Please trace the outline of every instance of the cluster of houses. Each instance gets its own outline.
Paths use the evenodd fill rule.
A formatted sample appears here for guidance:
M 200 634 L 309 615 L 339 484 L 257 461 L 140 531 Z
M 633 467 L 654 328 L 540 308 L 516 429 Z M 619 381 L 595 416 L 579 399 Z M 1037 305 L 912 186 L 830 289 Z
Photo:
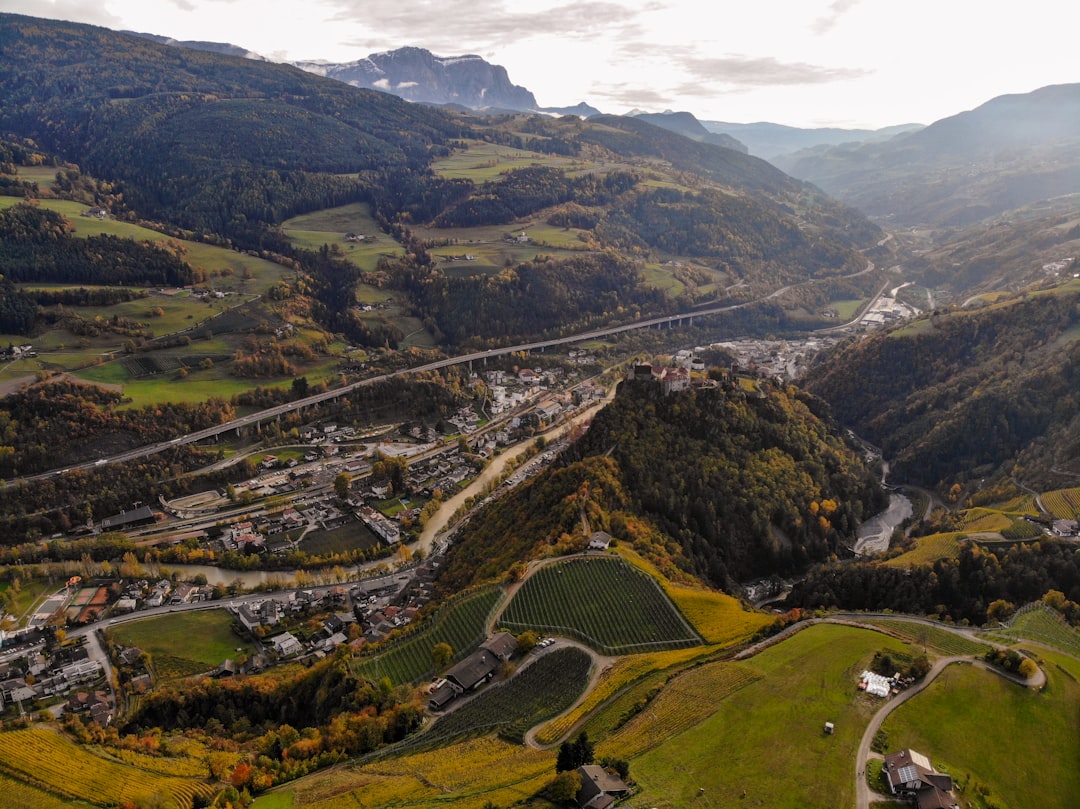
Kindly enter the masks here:
M 920 809 L 959 809 L 959 804 L 953 792 L 953 783 L 950 776 L 936 771 L 926 756 L 914 750 L 907 749 L 887 754 L 881 767 L 893 795 L 910 800 Z
M 81 645 L 61 647 L 49 650 L 43 643 L 42 647 L 29 649 L 24 655 L 0 663 L 0 711 L 8 706 L 15 705 L 25 712 L 35 700 L 66 694 L 79 686 L 94 682 L 103 675 L 101 664 L 91 658 L 87 649 Z

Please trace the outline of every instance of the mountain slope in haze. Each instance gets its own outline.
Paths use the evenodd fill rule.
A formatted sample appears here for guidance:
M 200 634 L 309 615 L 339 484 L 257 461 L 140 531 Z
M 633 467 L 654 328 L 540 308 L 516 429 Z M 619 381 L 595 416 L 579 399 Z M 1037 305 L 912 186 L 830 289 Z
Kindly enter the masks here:
M 422 48 L 406 47 L 390 51 L 372 54 L 363 59 L 343 64 L 335 64 L 312 61 L 294 63 L 306 71 L 338 80 L 353 86 L 377 90 L 393 94 L 410 101 L 434 104 L 455 104 L 474 109 L 491 108 L 517 110 L 536 110 L 538 105 L 532 93 L 525 88 L 512 84 L 504 67 L 491 64 L 475 54 L 441 58 Z
M 1080 191 L 1080 84 L 1048 86 L 1029 93 L 997 97 L 975 109 L 942 119 L 919 131 L 899 135 L 885 142 L 836 146 L 784 163 L 787 170 L 868 214 L 901 225 L 961 226 L 1045 199 Z
M 875 130 L 832 128 L 801 128 L 766 122 L 746 123 L 735 123 L 716 121 L 703 121 L 702 125 L 708 132 L 730 135 L 746 145 L 750 154 L 761 157 L 787 171 L 790 161 L 798 157 L 799 152 L 817 147 L 827 147 L 844 143 L 884 141 L 902 133 L 916 131 L 923 128 L 923 124 L 902 124 Z
M 691 112 L 666 112 L 664 113 L 635 113 L 633 117 L 646 121 L 660 127 L 683 135 L 693 140 L 709 143 L 749 154 L 748 148 L 734 137 L 725 133 L 714 133 L 707 129 Z
M 806 388 L 831 404 L 836 419 L 882 449 L 895 479 L 933 487 L 1010 475 L 1044 490 L 1065 484 L 1080 468 L 1080 295 L 1075 281 L 1056 291 L 1016 296 L 980 309 L 959 309 L 928 316 L 886 332 L 879 332 L 841 346 L 803 378 Z

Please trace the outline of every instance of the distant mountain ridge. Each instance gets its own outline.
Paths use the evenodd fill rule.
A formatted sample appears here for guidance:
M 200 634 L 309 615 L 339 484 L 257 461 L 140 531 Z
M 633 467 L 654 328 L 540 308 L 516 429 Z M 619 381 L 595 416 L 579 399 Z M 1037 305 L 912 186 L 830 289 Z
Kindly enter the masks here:
M 440 57 L 425 49 L 416 47 L 404 47 L 395 50 L 372 54 L 360 60 L 342 64 L 308 61 L 293 63 L 303 70 L 347 83 L 353 86 L 389 92 L 410 101 L 435 104 L 456 104 L 475 109 L 492 108 L 519 110 L 536 110 L 538 103 L 530 90 L 512 83 L 504 67 L 491 64 L 478 55 Z
M 920 224 L 962 226 L 1032 203 L 1080 191 L 1080 84 L 1046 86 L 1030 93 L 999 96 L 973 109 L 938 121 L 916 132 L 906 133 L 880 143 L 846 144 L 812 151 L 782 162 L 779 167 L 872 215 L 905 225 Z
M 812 128 L 802 128 L 767 122 L 737 123 L 714 121 L 701 121 L 704 128 L 711 133 L 726 134 L 745 144 L 751 154 L 766 159 L 782 168 L 794 153 L 817 147 L 826 147 L 845 143 L 883 141 L 902 133 L 920 130 L 925 125 L 913 123 L 896 125 L 874 130 L 868 129 L 848 129 L 832 127 Z
M 694 140 L 720 146 L 749 154 L 747 146 L 731 135 L 711 132 L 690 112 L 674 112 L 656 113 L 634 112 L 633 117 L 643 120 L 665 129 L 681 134 Z

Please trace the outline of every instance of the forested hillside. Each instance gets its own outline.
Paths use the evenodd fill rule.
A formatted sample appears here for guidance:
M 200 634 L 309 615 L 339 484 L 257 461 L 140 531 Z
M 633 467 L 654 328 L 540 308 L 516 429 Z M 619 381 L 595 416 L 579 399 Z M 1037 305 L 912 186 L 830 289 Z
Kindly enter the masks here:
M 542 554 L 550 544 L 565 550 L 583 546 L 582 514 L 592 530 L 607 530 L 666 567 L 676 567 L 726 589 L 750 577 L 789 572 L 845 552 L 857 524 L 880 507 L 883 498 L 873 476 L 854 452 L 813 412 L 820 404 L 794 389 L 749 392 L 732 383 L 664 395 L 658 383 L 624 381 L 614 401 L 599 414 L 586 434 L 565 454 L 560 467 L 499 501 L 463 531 L 453 549 L 444 582 L 456 586 L 502 574 L 514 563 Z
M 394 290 L 408 314 L 420 319 L 434 338 L 461 346 L 468 338 L 513 340 L 700 303 L 698 296 L 677 297 L 686 284 L 645 279 L 643 264 L 675 268 L 683 259 L 702 264 L 692 283 L 708 300 L 727 299 L 726 289 L 762 296 L 782 285 L 852 275 L 867 267 L 860 249 L 873 247 L 883 234 L 863 216 L 757 158 L 688 138 L 635 119 L 614 117 L 545 119 L 538 116 L 470 116 L 429 108 L 280 65 L 168 45 L 99 28 L 4 14 L 0 28 L 0 131 L 13 136 L 4 163 L 26 162 L 12 147 L 23 143 L 63 165 L 51 193 L 106 207 L 114 217 L 152 221 L 174 234 L 258 252 L 308 274 L 319 324 L 357 344 L 394 346 L 405 334 L 354 316 L 358 281 Z M 405 255 L 360 269 L 332 251 L 295 245 L 279 227 L 295 216 L 365 202 L 376 225 L 403 247 Z M 508 253 L 479 272 L 446 272 L 429 252 L 448 243 L 506 241 L 493 227 L 521 228 L 541 224 L 549 230 L 559 253 Z M 488 143 L 499 146 L 516 161 L 503 171 L 487 168 L 488 155 L 443 174 L 433 164 Z M 35 189 L 0 164 L 8 193 L 22 195 Z M 504 267 L 511 278 L 487 280 Z
M 1057 469 L 1075 473 L 1080 447 L 1080 342 L 1076 339 L 1080 310 L 1080 294 L 1075 289 L 1013 298 L 981 310 L 959 310 L 934 315 L 885 333 L 878 333 L 840 348 L 806 377 L 805 386 L 831 404 L 837 419 L 882 449 L 896 479 L 934 486 L 981 479 L 997 474 L 1014 474 L 1033 484 L 1053 482 Z

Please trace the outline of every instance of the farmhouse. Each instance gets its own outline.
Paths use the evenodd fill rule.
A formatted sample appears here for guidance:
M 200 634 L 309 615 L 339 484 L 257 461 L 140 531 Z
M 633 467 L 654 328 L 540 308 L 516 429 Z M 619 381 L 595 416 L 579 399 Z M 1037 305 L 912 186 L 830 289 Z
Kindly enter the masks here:
M 590 550 L 605 550 L 609 547 L 612 537 L 607 533 L 603 531 L 597 531 L 590 537 L 587 548 Z
M 597 765 L 588 764 L 580 766 L 577 771 L 581 777 L 581 786 L 576 796 L 577 805 L 583 809 L 606 809 L 614 804 L 617 798 L 625 796 L 629 791 L 629 787 L 616 775 Z
M 494 635 L 483 643 L 477 651 L 448 670 L 445 675 L 445 682 L 433 692 L 429 700 L 429 708 L 435 711 L 440 710 L 460 694 L 474 690 L 491 679 L 497 670 L 500 663 L 509 659 L 517 650 L 517 639 L 506 631 Z
M 952 778 L 948 775 L 939 773 L 935 770 L 926 756 L 913 750 L 907 749 L 886 755 L 882 768 L 893 794 L 913 800 L 919 809 L 958 809 L 959 805 L 952 792 Z

